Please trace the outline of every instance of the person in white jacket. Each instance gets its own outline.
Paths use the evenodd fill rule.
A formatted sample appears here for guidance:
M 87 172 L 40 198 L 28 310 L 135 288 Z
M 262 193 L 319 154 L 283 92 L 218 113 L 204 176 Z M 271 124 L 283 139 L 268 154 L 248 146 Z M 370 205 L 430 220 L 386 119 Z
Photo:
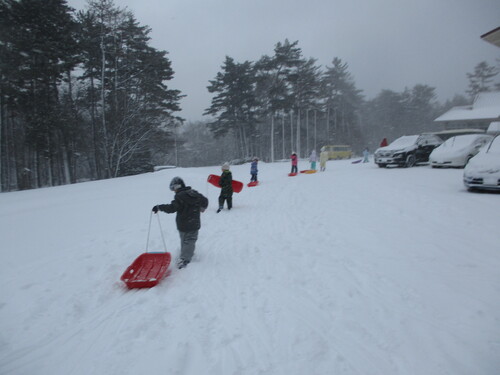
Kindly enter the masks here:
M 311 170 L 316 170 L 316 166 L 317 158 L 316 151 L 314 150 L 313 149 L 310 155 L 309 160 L 311 164 Z
M 326 163 L 328 160 L 328 153 L 324 147 L 321 149 L 320 156 L 320 169 L 321 171 L 325 171 L 326 169 Z

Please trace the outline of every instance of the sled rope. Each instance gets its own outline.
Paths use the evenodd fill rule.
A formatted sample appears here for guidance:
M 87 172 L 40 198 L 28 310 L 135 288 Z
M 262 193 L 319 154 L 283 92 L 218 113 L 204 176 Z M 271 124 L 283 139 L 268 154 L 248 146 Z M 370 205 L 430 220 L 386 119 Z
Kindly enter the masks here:
M 147 239 L 146 248 L 145 252 L 147 253 L 148 251 L 150 235 L 152 219 L 153 212 L 151 212 L 150 215 L 148 230 Z M 167 252 L 166 244 L 165 241 L 163 233 L 159 216 L 159 214 L 156 214 L 158 221 L 161 236 L 164 247 L 165 252 Z
M 160 230 L 160 232 L 162 240 L 164 247 L 165 252 L 167 252 L 166 244 L 165 241 L 162 228 L 161 225 L 160 217 L 159 216 L 161 215 L 157 215 L 158 222 Z

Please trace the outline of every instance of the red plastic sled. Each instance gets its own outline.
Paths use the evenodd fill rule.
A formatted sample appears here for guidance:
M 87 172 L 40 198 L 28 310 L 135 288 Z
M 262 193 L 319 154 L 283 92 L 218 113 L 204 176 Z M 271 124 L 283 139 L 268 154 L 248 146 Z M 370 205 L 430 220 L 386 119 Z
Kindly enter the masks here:
M 208 177 L 207 181 L 216 187 L 220 188 L 219 184 L 220 176 L 218 175 L 210 174 Z M 240 193 L 243 188 L 244 184 L 240 181 L 232 180 L 232 184 L 233 190 L 236 193 Z
M 160 253 L 143 253 L 127 268 L 121 277 L 121 280 L 126 284 L 129 289 L 138 288 L 151 288 L 158 284 L 165 276 L 169 265 L 171 261 L 171 254 L 167 252 L 162 252 Z
M 250 182 L 246 185 L 249 187 L 254 187 L 259 185 L 259 182 L 257 181 L 254 181 Z
M 289 173 L 288 176 L 295 176 L 298 174 L 296 173 Z
M 301 170 L 300 173 L 310 174 L 315 173 L 318 171 L 316 170 Z

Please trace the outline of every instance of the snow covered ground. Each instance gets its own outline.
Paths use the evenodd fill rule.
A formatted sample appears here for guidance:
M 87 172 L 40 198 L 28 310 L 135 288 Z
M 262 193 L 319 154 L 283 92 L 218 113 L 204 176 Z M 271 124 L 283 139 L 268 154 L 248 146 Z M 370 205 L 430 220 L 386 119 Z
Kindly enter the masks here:
M 129 374 L 298 375 L 350 374 L 369 375 L 500 375 L 500 194 L 468 193 L 462 185 L 463 170 L 435 170 L 427 166 L 404 169 L 379 169 L 373 164 L 353 164 L 349 161 L 330 161 L 326 172 L 288 177 L 289 163 L 259 164 L 261 185 L 234 195 L 234 209 L 216 214 L 218 189 L 206 183 L 207 175 L 221 172 L 218 167 L 170 169 L 144 175 L 37 190 L 0 194 L 0 373 L 4 375 L 125 375 Z M 145 250 L 151 207 L 157 203 L 168 203 L 173 198 L 168 186 L 171 177 L 178 175 L 210 199 L 209 209 L 203 214 L 195 261 L 183 270 L 174 269 L 158 286 L 147 290 L 127 290 L 119 279 L 126 267 Z M 168 249 L 175 258 L 180 250 L 174 215 L 161 214 L 160 218 Z M 153 216 L 149 250 L 163 250 L 158 223 Z M 249 164 L 232 167 L 234 179 L 249 182 Z M 302 161 L 299 170 L 308 166 Z

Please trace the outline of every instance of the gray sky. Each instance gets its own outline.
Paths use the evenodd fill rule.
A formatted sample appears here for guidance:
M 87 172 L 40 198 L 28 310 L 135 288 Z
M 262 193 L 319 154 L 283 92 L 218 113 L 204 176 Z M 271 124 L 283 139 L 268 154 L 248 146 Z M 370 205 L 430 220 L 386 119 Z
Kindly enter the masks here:
M 347 63 L 357 86 L 369 100 L 385 89 L 400 92 L 417 84 L 426 84 L 435 87 L 440 102 L 450 99 L 456 94 L 464 94 L 468 84 L 466 73 L 471 73 L 479 62 L 486 61 L 493 66 L 500 57 L 500 49 L 480 39 L 480 35 L 500 26 L 500 1 L 494 0 L 245 0 L 115 0 L 116 5 L 131 10 L 139 23 L 151 27 L 151 46 L 168 52 L 176 76 L 168 85 L 188 96 L 181 101 L 183 111 L 179 114 L 188 120 L 201 120 L 203 111 L 210 106 L 211 96 L 205 88 L 220 70 L 227 54 L 238 62 L 256 61 L 263 55 L 273 55 L 274 45 L 287 39 L 292 42 L 297 40 L 305 58 L 316 58 L 318 66 L 330 66 L 335 56 Z M 86 0 L 68 0 L 68 4 L 79 11 L 86 6 Z

